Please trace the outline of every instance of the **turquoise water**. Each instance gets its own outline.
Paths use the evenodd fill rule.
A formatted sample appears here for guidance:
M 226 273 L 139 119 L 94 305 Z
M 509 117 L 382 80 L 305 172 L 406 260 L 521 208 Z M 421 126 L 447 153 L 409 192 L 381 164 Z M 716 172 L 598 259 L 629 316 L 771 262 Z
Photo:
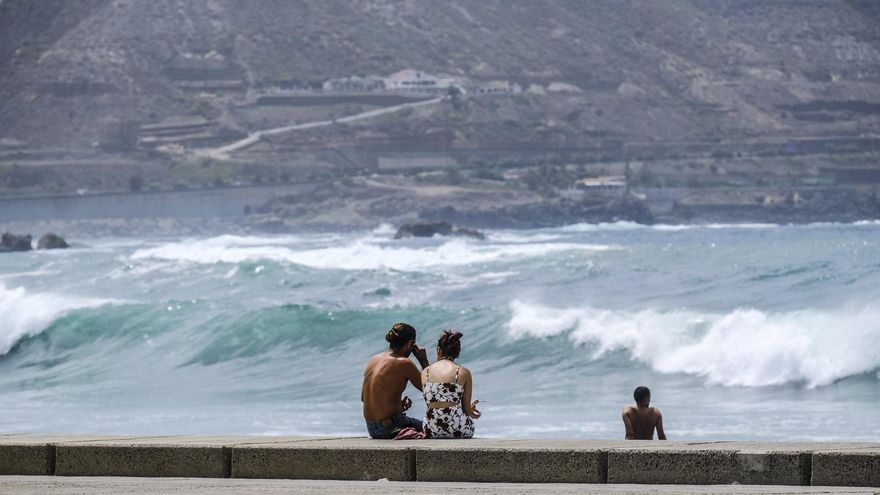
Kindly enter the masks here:
M 72 250 L 0 255 L 0 432 L 86 432 L 132 434 L 365 434 L 360 413 L 360 378 L 367 358 L 384 347 L 383 335 L 395 321 L 408 321 L 418 329 L 420 343 L 431 348 L 444 327 L 464 332 L 462 362 L 474 371 L 476 396 L 483 404 L 478 436 L 622 438 L 620 410 L 637 384 L 652 387 L 654 404 L 663 410 L 668 436 L 681 439 L 880 440 L 880 222 L 854 224 L 661 226 L 647 227 L 624 223 L 522 231 L 489 231 L 487 241 L 442 238 L 393 240 L 391 228 L 349 233 L 248 237 L 76 240 Z M 425 411 L 417 399 L 414 414 Z

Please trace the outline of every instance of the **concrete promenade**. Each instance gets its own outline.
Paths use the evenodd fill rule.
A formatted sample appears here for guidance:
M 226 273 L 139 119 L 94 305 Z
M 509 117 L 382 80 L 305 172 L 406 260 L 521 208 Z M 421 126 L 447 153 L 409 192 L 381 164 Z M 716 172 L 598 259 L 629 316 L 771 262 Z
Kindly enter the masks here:
M 0 476 L 0 494 L 9 495 L 173 495 L 184 493 L 191 495 L 207 495 L 224 494 L 247 495 L 354 495 L 390 494 L 411 495 L 578 495 L 584 494 L 605 495 L 639 495 L 644 494 L 665 495 L 696 494 L 747 495 L 759 494 L 788 495 L 832 494 L 841 495 L 876 495 L 877 489 L 862 487 L 816 487 L 752 485 L 649 485 L 617 484 L 473 483 L 409 482 L 309 480 L 221 479 L 191 478 L 74 477 L 28 476 Z
M 285 479 L 432 482 L 628 484 L 837 486 L 880 487 L 880 443 L 820 443 L 603 441 L 599 440 L 509 440 L 501 439 L 394 441 L 381 441 L 359 438 L 287 437 L 96 436 L 80 435 L 46 436 L 0 434 L 0 475 L 213 478 L 244 478 Z

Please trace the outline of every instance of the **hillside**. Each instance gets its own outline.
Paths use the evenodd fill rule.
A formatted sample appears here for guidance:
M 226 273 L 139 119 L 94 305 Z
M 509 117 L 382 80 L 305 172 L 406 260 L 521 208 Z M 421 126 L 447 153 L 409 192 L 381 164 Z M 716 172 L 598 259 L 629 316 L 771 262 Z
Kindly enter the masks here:
M 334 180 L 367 172 L 407 174 L 463 168 L 482 179 L 535 174 L 529 167 L 561 166 L 550 181 L 505 181 L 504 187 L 524 187 L 551 197 L 579 174 L 596 175 L 632 160 L 640 187 L 770 187 L 781 198 L 780 188 L 836 184 L 845 176 L 876 183 L 877 155 L 880 132 L 880 6 L 869 0 L 809 0 L 771 3 L 764 0 L 482 1 L 372 0 L 262 1 L 4 0 L 0 2 L 0 189 L 7 193 L 195 187 L 298 180 Z M 414 93 L 394 84 L 424 84 L 453 80 L 456 92 Z M 231 154 L 213 153 L 250 135 L 251 139 Z M 433 97 L 443 100 L 411 108 L 406 105 Z
M 880 97 L 880 19 L 872 2 L 818 1 L 783 2 L 670 0 L 665 2 L 493 1 L 332 1 L 310 2 L 262 1 L 246 5 L 232 1 L 91 1 L 69 2 L 6 0 L 0 4 L 0 87 L 0 126 L 3 136 L 39 146 L 87 146 L 97 139 L 99 120 L 109 117 L 149 122 L 173 115 L 200 113 L 213 119 L 224 113 L 225 97 L 279 84 L 300 85 L 353 75 L 384 75 L 408 68 L 485 80 L 509 80 L 537 90 L 520 101 L 466 109 L 474 124 L 515 120 L 524 125 L 549 127 L 552 134 L 609 134 L 638 139 L 700 139 L 778 135 L 852 134 L 877 129 Z M 177 85 L 183 77 L 240 80 L 240 89 L 213 98 Z M 866 102 L 847 111 L 829 106 L 820 117 L 797 108 L 812 102 Z M 220 63 L 200 69 L 180 62 L 216 53 Z M 555 82 L 564 89 L 556 93 L 545 90 Z

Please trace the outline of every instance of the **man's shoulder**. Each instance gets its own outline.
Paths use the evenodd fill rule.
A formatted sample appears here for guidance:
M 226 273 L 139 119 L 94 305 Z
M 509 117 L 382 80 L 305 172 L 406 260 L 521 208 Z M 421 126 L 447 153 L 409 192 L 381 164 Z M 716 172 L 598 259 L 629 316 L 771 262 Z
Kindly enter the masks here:
M 406 363 L 412 364 L 411 360 L 407 358 L 399 356 L 396 356 L 386 351 L 383 351 L 372 356 L 368 362 L 368 367 L 397 367 L 406 365 Z
M 385 361 L 389 357 L 388 353 L 384 352 L 379 352 L 381 353 L 374 354 L 369 360 L 367 365 L 368 367 L 376 365 L 381 362 Z
M 386 358 L 388 361 L 388 363 L 396 367 L 415 367 L 415 363 L 408 357 L 398 356 L 391 354 L 385 354 Z
M 624 414 L 631 414 L 637 412 L 637 408 L 635 406 L 629 405 L 625 405 L 622 410 L 623 415 Z
M 656 417 L 662 416 L 661 412 L 660 412 L 659 408 L 654 407 L 650 407 L 649 409 L 649 413 L 653 416 L 658 416 Z

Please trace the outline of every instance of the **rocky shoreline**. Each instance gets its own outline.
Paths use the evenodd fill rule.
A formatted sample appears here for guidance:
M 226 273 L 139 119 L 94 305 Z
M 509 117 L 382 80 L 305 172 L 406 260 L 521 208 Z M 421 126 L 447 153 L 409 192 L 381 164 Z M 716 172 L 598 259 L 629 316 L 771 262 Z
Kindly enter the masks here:
M 395 190 L 391 192 L 353 187 L 321 198 L 281 197 L 268 202 L 258 210 L 271 218 L 265 222 L 278 230 L 314 227 L 364 228 L 384 223 L 398 225 L 411 221 L 444 222 L 471 229 L 524 229 L 557 227 L 571 224 L 629 222 L 647 225 L 658 224 L 753 223 L 784 224 L 805 224 L 821 222 L 849 223 L 866 220 L 880 219 L 880 194 L 873 188 L 835 188 L 819 189 L 804 193 L 792 193 L 775 195 L 742 193 L 736 200 L 720 201 L 712 197 L 706 202 L 671 201 L 651 199 L 647 194 L 634 191 L 608 196 L 598 196 L 542 198 L 520 192 L 504 191 L 457 191 L 434 195 L 419 192 Z
M 0 253 L 15 252 L 24 252 L 33 250 L 32 237 L 30 234 L 20 235 L 9 232 L 4 232 L 0 238 Z M 37 244 L 37 249 L 43 250 L 54 249 L 66 249 L 70 247 L 68 243 L 61 237 L 51 232 L 40 237 Z
M 344 231 L 372 229 L 384 224 L 399 227 L 410 222 L 445 222 L 458 229 L 517 229 L 550 228 L 573 224 L 628 222 L 648 225 L 655 224 L 675 225 L 725 223 L 807 224 L 820 222 L 847 223 L 880 219 L 880 196 L 870 191 L 849 191 L 827 192 L 793 202 L 774 204 L 676 204 L 662 212 L 654 204 L 631 195 L 597 201 L 579 201 L 562 198 L 546 200 L 513 196 L 500 199 L 498 195 L 438 197 L 414 197 L 406 195 L 359 195 L 357 190 L 345 198 L 332 194 L 320 200 L 313 197 L 282 197 L 270 200 L 250 213 L 236 216 L 148 216 L 137 218 L 116 218 L 44 219 L 9 221 L 0 224 L 0 230 L 12 232 L 57 232 L 68 237 L 103 237 L 190 236 L 226 234 L 248 235 Z

